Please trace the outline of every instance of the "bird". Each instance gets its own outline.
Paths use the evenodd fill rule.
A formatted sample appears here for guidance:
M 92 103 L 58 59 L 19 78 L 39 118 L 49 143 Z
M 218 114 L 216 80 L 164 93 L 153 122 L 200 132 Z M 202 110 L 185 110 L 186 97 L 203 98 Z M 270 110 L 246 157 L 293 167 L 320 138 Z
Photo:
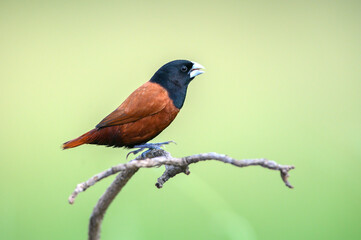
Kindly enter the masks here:
M 104 145 L 110 147 L 139 148 L 139 150 L 130 152 L 135 154 L 147 148 L 150 149 L 158 148 L 173 141 L 158 143 L 147 143 L 160 134 L 164 129 L 168 127 L 175 118 L 183 106 L 186 96 L 189 83 L 197 76 L 203 73 L 204 68 L 201 64 L 187 60 L 175 60 L 167 63 L 157 70 L 150 80 L 143 84 L 127 97 L 125 101 L 91 130 L 75 139 L 65 142 L 62 146 L 63 149 L 70 149 L 85 144 Z

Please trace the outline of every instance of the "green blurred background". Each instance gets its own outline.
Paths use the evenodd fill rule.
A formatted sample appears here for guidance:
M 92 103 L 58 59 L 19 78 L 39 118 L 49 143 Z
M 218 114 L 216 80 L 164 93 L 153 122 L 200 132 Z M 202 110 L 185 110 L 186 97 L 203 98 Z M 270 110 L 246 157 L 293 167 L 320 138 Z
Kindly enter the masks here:
M 126 150 L 85 145 L 72 150 L 61 151 L 61 144 L 91 129 L 105 116 L 113 110 L 135 89 L 150 78 L 155 71 L 166 62 L 176 59 L 188 59 L 206 66 L 206 72 L 191 83 L 184 107 L 173 124 L 154 141 L 174 140 L 178 144 L 165 147 L 176 157 L 211 151 L 227 154 L 239 159 L 265 157 L 283 164 L 295 164 L 290 180 L 296 189 L 287 189 L 280 179 L 279 173 L 258 167 L 240 169 L 216 162 L 206 162 L 191 166 L 191 176 L 179 175 L 159 190 L 153 185 L 164 168 L 140 170 L 118 196 L 105 216 L 102 233 L 104 239 L 360 239 L 361 233 L 361 26 L 361 1 L 135 1 L 131 3 L 119 1 L 0 1 L 0 56 L 1 158 L 0 239 L 86 239 L 88 220 L 93 207 L 113 178 L 106 179 L 79 196 L 72 207 L 66 200 L 78 183 L 109 167 L 125 161 Z

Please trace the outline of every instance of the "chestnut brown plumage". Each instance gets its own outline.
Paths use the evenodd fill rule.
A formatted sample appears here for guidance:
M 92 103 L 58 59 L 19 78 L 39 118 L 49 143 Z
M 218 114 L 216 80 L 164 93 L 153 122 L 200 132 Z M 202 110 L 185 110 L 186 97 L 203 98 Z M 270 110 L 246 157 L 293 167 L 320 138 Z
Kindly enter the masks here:
M 185 60 L 176 60 L 166 64 L 159 69 L 150 80 L 137 89 L 114 111 L 106 117 L 92 130 L 73 140 L 67 142 L 63 144 L 63 149 L 73 148 L 83 144 L 93 144 L 117 147 L 126 147 L 130 148 L 136 145 L 145 143 L 152 139 L 162 132 L 176 117 L 184 102 L 188 85 L 194 77 L 202 73 L 200 69 L 204 68 L 200 64 Z

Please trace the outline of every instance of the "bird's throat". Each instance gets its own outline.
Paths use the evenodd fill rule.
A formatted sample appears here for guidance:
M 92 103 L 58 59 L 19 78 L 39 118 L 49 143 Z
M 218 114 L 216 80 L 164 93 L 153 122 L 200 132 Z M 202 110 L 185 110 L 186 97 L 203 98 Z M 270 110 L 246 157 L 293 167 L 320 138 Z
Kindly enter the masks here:
M 173 103 L 176 108 L 181 109 L 184 103 L 187 91 L 187 87 L 182 87 L 176 90 L 170 90 L 172 91 L 167 90 L 170 98 L 172 99 Z

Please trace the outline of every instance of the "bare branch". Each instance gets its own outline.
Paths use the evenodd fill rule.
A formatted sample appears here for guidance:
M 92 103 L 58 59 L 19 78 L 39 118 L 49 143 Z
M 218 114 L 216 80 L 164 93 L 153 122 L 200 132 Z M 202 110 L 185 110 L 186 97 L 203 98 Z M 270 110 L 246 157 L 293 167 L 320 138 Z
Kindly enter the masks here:
M 190 174 L 189 169 L 189 165 L 202 161 L 210 160 L 214 160 L 234 165 L 241 168 L 244 167 L 257 165 L 268 169 L 280 171 L 282 179 L 288 188 L 294 188 L 288 181 L 289 176 L 288 172 L 294 168 L 294 166 L 282 165 L 276 163 L 276 162 L 265 159 L 251 159 L 237 160 L 225 155 L 216 153 L 206 153 L 193 155 L 181 158 L 174 158 L 167 152 L 161 149 L 153 149 L 155 150 L 148 151 L 134 159 L 126 163 L 117 165 L 94 176 L 85 182 L 78 184 L 75 190 L 70 196 L 68 200 L 70 204 L 73 204 L 75 199 L 79 193 L 84 191 L 97 182 L 109 176 L 120 172 L 116 178 L 99 200 L 94 208 L 90 219 L 89 228 L 89 240 L 96 240 L 100 239 L 100 228 L 105 213 L 110 204 L 116 196 L 134 174 L 141 168 L 150 168 L 165 165 L 165 171 L 162 176 L 157 179 L 156 187 L 161 188 L 167 181 L 180 173 Z
M 101 197 L 98 202 L 94 208 L 90 218 L 88 234 L 88 240 L 96 240 L 100 239 L 100 234 L 101 224 L 105 213 L 107 209 L 116 196 L 129 180 L 139 169 L 128 169 L 117 175 L 116 178 Z
M 76 196 L 79 192 L 84 191 L 92 185 L 87 185 L 87 182 L 91 182 L 93 186 L 93 184 L 98 181 L 117 172 L 122 171 L 116 178 L 108 188 L 99 200 L 94 208 L 90 218 L 88 234 L 88 240 L 99 240 L 100 236 L 101 224 L 105 213 L 107 209 L 116 196 L 125 185 L 130 179 L 138 170 L 139 168 L 132 165 L 128 168 L 110 169 L 99 174 L 90 179 L 86 182 L 78 185 L 76 190 L 73 193 L 69 199 L 73 196 L 77 197 Z M 168 153 L 163 150 L 156 150 L 152 151 L 149 151 L 144 154 L 139 156 L 135 159 L 130 162 L 137 161 L 142 159 L 149 158 L 148 159 L 160 156 L 167 156 Z M 77 190 L 79 185 L 87 187 L 77 192 Z M 94 178 L 100 174 L 101 178 Z M 73 202 L 68 201 L 72 204 Z M 74 197 L 72 200 L 74 201 Z

